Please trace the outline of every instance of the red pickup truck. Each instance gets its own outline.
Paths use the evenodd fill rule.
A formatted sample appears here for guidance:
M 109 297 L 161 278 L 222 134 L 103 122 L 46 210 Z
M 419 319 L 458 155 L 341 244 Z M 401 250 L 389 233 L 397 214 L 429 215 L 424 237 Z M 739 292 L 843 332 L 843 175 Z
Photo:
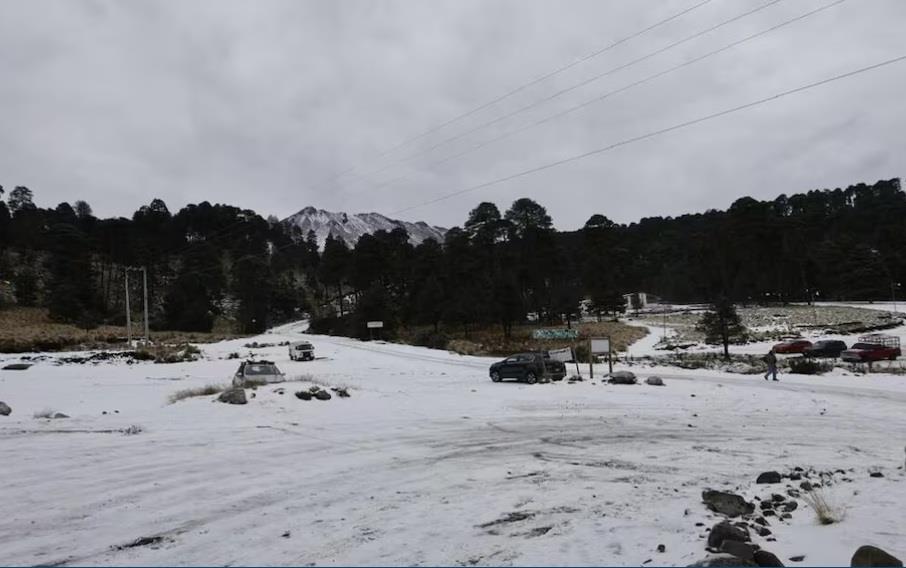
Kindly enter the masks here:
M 847 362 L 870 362 L 888 359 L 893 360 L 902 355 L 899 338 L 894 336 L 890 336 L 879 334 L 874 334 L 860 337 L 858 342 L 849 349 L 842 352 L 841 359 Z

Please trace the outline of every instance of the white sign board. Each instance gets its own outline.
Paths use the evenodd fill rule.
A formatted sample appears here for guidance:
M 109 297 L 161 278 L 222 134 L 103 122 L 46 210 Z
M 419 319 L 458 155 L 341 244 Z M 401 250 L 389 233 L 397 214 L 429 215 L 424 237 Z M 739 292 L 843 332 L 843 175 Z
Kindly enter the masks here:
M 553 360 L 564 362 L 568 362 L 573 361 L 573 356 L 571 348 L 567 347 L 568 348 L 557 349 L 548 351 L 550 358 Z
M 591 339 L 591 354 L 605 354 L 610 353 L 610 343 L 609 339 Z
M 383 322 L 381 321 L 370 321 L 368 322 L 367 323 L 367 328 L 372 329 L 378 328 L 382 328 L 383 326 Z

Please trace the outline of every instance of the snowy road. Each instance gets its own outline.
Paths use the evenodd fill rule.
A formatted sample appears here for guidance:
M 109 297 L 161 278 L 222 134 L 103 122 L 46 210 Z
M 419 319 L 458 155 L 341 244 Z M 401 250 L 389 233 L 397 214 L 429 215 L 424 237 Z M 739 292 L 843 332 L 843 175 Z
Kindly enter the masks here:
M 570 564 L 686 564 L 705 555 L 699 522 L 716 522 L 699 502 L 702 488 L 736 488 L 749 497 L 757 495 L 753 480 L 762 470 L 804 467 L 853 469 L 854 483 L 833 487 L 830 497 L 848 510 L 844 524 L 820 527 L 806 508 L 775 528 L 776 542 L 761 543 L 781 557 L 806 553 L 806 564 L 846 565 L 859 544 L 876 544 L 902 557 L 906 531 L 903 462 L 906 380 L 894 377 L 800 377 L 776 384 L 749 377 L 678 373 L 664 376 L 667 387 L 601 385 L 598 381 L 530 386 L 488 381 L 487 360 L 413 347 L 314 336 L 320 359 L 310 363 L 290 363 L 281 347 L 256 352 L 276 360 L 289 375 L 307 375 L 324 384 L 349 386 L 353 398 L 303 402 L 292 396 L 293 383 L 282 396 L 265 386 L 247 406 L 227 406 L 205 397 L 167 404 L 167 397 L 178 389 L 226 380 L 236 363 L 220 358 L 235 350 L 245 355 L 241 340 L 206 347 L 207 361 L 176 365 L 116 364 L 52 366 L 48 361 L 21 373 L 0 372 L 0 397 L 14 409 L 0 424 L 3 483 L 0 489 L 0 556 L 5 564 L 229 565 L 318 564 Z M 72 415 L 71 419 L 50 421 L 31 418 L 46 406 Z M 268 343 L 299 336 L 291 328 L 257 338 Z M 131 437 L 116 431 L 135 423 L 144 431 Z M 124 547 L 141 537 L 161 537 L 143 546 Z M 870 467 L 883 468 L 885 478 L 868 478 Z

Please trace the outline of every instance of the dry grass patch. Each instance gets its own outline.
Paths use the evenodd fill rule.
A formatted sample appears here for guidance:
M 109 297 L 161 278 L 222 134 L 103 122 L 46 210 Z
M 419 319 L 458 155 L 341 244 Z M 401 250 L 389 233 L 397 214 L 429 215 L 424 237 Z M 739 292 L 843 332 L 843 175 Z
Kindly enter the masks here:
M 208 384 L 204 386 L 180 390 L 170 395 L 169 400 L 170 404 L 189 398 L 208 396 L 221 393 L 229 387 L 229 385 Z
M 840 522 L 844 517 L 844 510 L 829 501 L 823 491 L 814 488 L 807 491 L 802 498 L 813 510 L 819 522 L 823 525 L 828 525 Z

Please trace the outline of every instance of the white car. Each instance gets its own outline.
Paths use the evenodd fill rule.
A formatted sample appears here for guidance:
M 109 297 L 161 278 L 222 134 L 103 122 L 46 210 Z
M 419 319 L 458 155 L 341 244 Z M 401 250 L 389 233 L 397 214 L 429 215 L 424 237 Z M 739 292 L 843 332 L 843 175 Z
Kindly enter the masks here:
M 291 360 L 296 361 L 300 360 L 303 361 L 309 361 L 314 359 L 314 346 L 308 341 L 297 341 L 289 345 L 289 356 Z

